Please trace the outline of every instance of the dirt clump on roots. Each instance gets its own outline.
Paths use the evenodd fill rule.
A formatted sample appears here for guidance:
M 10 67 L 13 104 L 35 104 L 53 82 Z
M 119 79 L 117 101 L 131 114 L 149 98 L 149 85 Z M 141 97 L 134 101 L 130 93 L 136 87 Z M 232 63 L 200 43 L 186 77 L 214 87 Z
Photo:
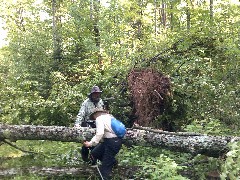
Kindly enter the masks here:
M 171 96 L 171 85 L 170 78 L 155 70 L 150 68 L 145 69 L 134 69 L 129 73 L 128 78 L 128 85 L 132 97 L 133 105 L 133 112 L 136 117 L 135 123 L 139 124 L 141 126 L 148 126 L 156 128 L 161 128 L 160 123 L 156 122 L 155 118 L 163 113 L 165 109 L 167 103 L 167 99 Z

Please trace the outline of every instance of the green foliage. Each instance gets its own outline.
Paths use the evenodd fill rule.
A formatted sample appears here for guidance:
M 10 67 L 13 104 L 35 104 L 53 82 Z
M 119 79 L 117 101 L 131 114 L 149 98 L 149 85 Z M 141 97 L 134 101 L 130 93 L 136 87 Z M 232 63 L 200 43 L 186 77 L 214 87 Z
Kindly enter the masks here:
M 72 159 L 72 164 L 70 165 L 74 165 L 79 164 L 79 160 L 80 160 L 79 155 L 76 151 L 80 144 L 74 143 L 51 142 L 49 141 L 17 141 L 16 146 L 27 151 L 35 152 L 37 154 L 32 154 L 24 153 L 8 145 L 4 145 L 0 146 L 1 151 L 0 156 L 1 158 L 5 158 L 9 160 L 5 161 L 1 164 L 1 168 L 6 168 L 13 167 L 11 168 L 24 167 L 37 166 L 41 167 L 64 166 L 71 162 L 68 160 Z M 73 164 L 73 160 L 74 158 L 79 158 L 77 161 L 75 160 L 75 164 Z M 76 153 L 78 156 L 75 157 Z
M 232 129 L 231 128 L 227 128 L 225 124 L 220 121 L 221 120 L 216 119 L 208 118 L 210 119 L 199 120 L 195 120 L 190 124 L 185 127 L 184 130 L 190 132 L 198 132 L 203 134 L 216 135 L 226 135 L 226 134 L 235 136 L 239 136 L 239 132 L 232 131 Z
M 161 179 L 174 179 L 183 180 L 188 178 L 185 178 L 180 175 L 178 175 L 177 171 L 183 169 L 177 165 L 174 161 L 167 157 L 161 154 L 160 155 L 160 156 L 153 158 L 149 158 L 144 161 L 141 166 L 142 166 L 142 171 L 136 174 L 137 178 L 144 179 L 154 179 L 156 180 L 160 178 Z
M 170 64 L 177 68 L 171 70 L 173 74 L 173 84 L 177 97 L 180 95 L 180 100 L 186 105 L 188 114 L 187 120 L 191 120 L 204 118 L 207 119 L 219 119 L 223 122 L 229 125 L 234 124 L 239 127 L 237 120 L 239 116 L 238 109 L 238 102 L 235 100 L 238 99 L 238 89 L 239 84 L 230 80 L 231 76 L 228 79 L 229 71 L 225 70 L 226 64 L 225 58 L 226 54 L 232 50 L 228 47 L 220 51 L 217 49 L 221 48 L 222 44 L 213 39 L 203 38 L 195 36 L 195 42 L 191 42 L 194 37 L 190 37 L 188 42 L 185 41 L 186 39 L 177 46 L 184 53 L 177 56 L 178 57 L 173 56 L 173 60 L 169 59 L 170 63 L 177 62 L 173 64 Z M 238 66 L 236 55 L 231 62 L 236 62 L 235 66 Z M 233 72 L 236 72 L 234 67 L 232 66 Z M 181 45 L 187 46 L 184 49 Z M 223 61 L 221 65 L 217 63 Z M 223 66 L 222 70 L 219 66 Z M 240 50 L 236 50 L 236 53 Z M 219 56 L 214 56 L 216 54 Z
M 239 142 L 236 142 L 229 144 L 230 149 L 231 149 L 226 155 L 226 159 L 224 163 L 223 163 L 221 167 L 222 169 L 221 178 L 222 180 L 227 179 L 233 180 L 238 179 L 240 178 L 240 144 Z
M 158 179 L 158 177 L 162 177 L 162 179 L 206 179 L 208 173 L 212 171 L 220 171 L 220 165 L 223 161 L 221 159 L 208 157 L 202 155 L 198 155 L 194 156 L 186 153 L 175 152 L 163 149 L 150 147 L 145 147 L 135 146 L 128 148 L 124 146 L 121 150 L 117 157 L 120 163 L 120 165 L 125 166 L 134 167 L 138 169 L 137 173 L 135 176 L 136 179 Z
M 91 86 L 97 84 L 104 90 L 103 97 L 114 97 L 115 101 L 111 108 L 112 112 L 127 122 L 127 116 L 131 111 L 130 107 L 119 108 L 118 105 L 128 102 L 130 96 L 127 90 L 126 76 L 132 67 L 146 67 L 151 66 L 164 73 L 170 75 L 173 85 L 173 96 L 172 103 L 158 119 L 158 121 L 174 121 L 177 126 L 185 125 L 195 120 L 207 120 L 216 119 L 238 130 L 239 108 L 239 84 L 236 79 L 239 75 L 238 67 L 239 63 L 238 33 L 239 17 L 237 13 L 237 6 L 223 3 L 216 4 L 216 8 L 221 8 L 222 11 L 217 11 L 213 21 L 208 14 L 208 4 L 202 3 L 190 8 L 191 14 L 191 29 L 184 28 L 186 21 L 178 22 L 185 13 L 186 6 L 179 6 L 180 1 L 166 2 L 166 12 L 172 13 L 172 20 L 168 19 L 172 25 L 170 30 L 163 25 L 157 26 L 156 21 L 157 16 L 154 8 L 163 5 L 158 2 L 154 5 L 150 2 L 140 3 L 136 1 L 129 2 L 121 1 L 111 1 L 108 6 L 102 6 L 95 12 L 89 7 L 91 2 L 87 1 L 78 3 L 60 2 L 56 7 L 56 18 L 62 19 L 61 24 L 57 21 L 58 34 L 54 34 L 50 31 L 51 18 L 54 14 L 51 10 L 51 4 L 46 2 L 37 4 L 31 1 L 26 1 L 12 5 L 11 2 L 4 1 L 3 11 L 10 8 L 6 14 L 1 15 L 5 18 L 11 17 L 6 25 L 9 32 L 10 43 L 8 49 L 9 56 L 4 61 L 4 69 L 10 63 L 12 71 L 5 71 L 5 83 L 1 91 L 5 94 L 1 105 L 4 110 L 2 116 L 5 122 L 42 124 L 71 125 L 77 113 L 79 106 L 88 92 Z M 51 39 L 55 35 L 60 37 L 61 59 L 57 60 L 53 58 L 53 43 Z M 93 28 L 96 22 L 100 31 L 101 52 L 96 45 Z M 161 54 L 154 60 L 148 59 L 159 53 Z M 201 26 L 202 22 L 212 26 Z M 18 13 L 19 7 L 23 13 Z M 45 15 L 44 19 L 38 16 Z
M 0 145 L 0 162 L 1 160 L 0 169 L 18 168 L 22 169 L 31 167 L 40 168 L 45 167 L 43 168 L 52 167 L 75 167 L 79 165 L 84 165 L 79 151 L 81 144 L 77 143 L 68 143 L 49 141 L 18 141 L 14 144 L 18 147 L 27 151 L 35 152 L 34 154 L 28 153 L 24 153 L 8 145 L 4 144 Z M 30 179 L 46 179 L 44 178 L 60 179 L 60 176 L 50 176 L 46 177 L 42 176 L 32 173 L 29 174 L 25 172 L 21 173 L 23 174 L 16 175 L 12 177 L 7 177 L 2 179 L 8 179 L 12 178 L 21 180 Z M 72 177 L 71 175 L 67 176 L 68 175 L 61 177 L 63 179 L 86 178 L 84 177 Z M 89 177 L 93 176 L 90 173 Z
M 118 159 L 122 159 L 121 160 L 120 162 L 124 165 L 133 166 L 138 166 L 139 169 L 134 178 L 141 179 L 187 179 L 179 174 L 179 170 L 182 170 L 183 167 L 179 166 L 178 165 L 172 158 L 176 158 L 176 156 L 172 154 L 168 154 L 167 151 L 164 151 L 159 149 L 147 147 L 143 147 L 133 146 L 135 147 L 128 148 L 124 147 L 118 155 Z M 171 158 L 170 158 L 163 154 L 167 154 L 171 156 L 173 157 Z
M 127 76 L 131 69 L 137 67 L 151 67 L 171 77 L 173 91 L 168 106 L 163 114 L 156 118 L 156 124 L 163 121 L 172 122 L 178 127 L 185 130 L 216 135 L 239 135 L 240 121 L 240 91 L 239 76 L 240 51 L 239 46 L 240 41 L 239 30 L 240 21 L 239 12 L 239 5 L 231 3 L 227 0 L 219 1 L 213 4 L 213 17 L 209 16 L 209 6 L 208 1 L 199 1 L 195 4 L 188 1 L 140 1 L 136 0 L 128 1 L 113 0 L 103 6 L 98 4 L 99 8 L 93 7 L 91 1 L 59 1 L 56 5 L 56 10 L 54 14 L 51 1 L 36 2 L 31 0 L 15 1 L 2 0 L 0 16 L 2 20 L 6 20 L 4 26 L 8 32 L 9 45 L 0 50 L 0 113 L 1 123 L 16 124 L 57 125 L 72 126 L 80 106 L 93 85 L 99 85 L 103 91 L 103 98 L 115 97 L 110 102 L 110 109 L 115 116 L 127 123 L 132 110 L 130 106 L 123 106 L 130 104 L 131 95 L 128 91 Z M 170 154 L 160 156 L 151 151 L 157 158 L 149 157 L 149 149 L 136 148 L 133 153 L 124 148 L 123 162 L 141 165 L 150 172 L 154 169 L 159 169 L 163 174 L 178 177 L 176 173 L 181 167 L 177 166 Z M 229 154 L 223 167 L 222 177 L 236 178 L 238 167 L 233 164 L 240 155 L 233 144 L 233 151 Z M 42 161 L 47 164 L 57 164 L 58 160 L 65 163 L 69 162 L 74 163 L 71 159 L 75 152 L 70 150 L 53 162 Z M 139 175 L 153 178 L 158 172 L 145 175 L 142 170 Z M 169 168 L 162 166 L 161 163 L 169 164 Z M 53 16 L 55 16 L 55 25 L 53 30 Z M 99 37 L 100 47 L 95 43 Z M 192 15 L 186 18 L 187 11 Z M 58 49 L 56 59 L 56 41 Z M 199 165 L 198 170 L 205 168 Z M 95 35 L 98 30 L 99 36 Z
M 165 179 L 190 179 L 195 178 L 202 179 L 206 179 L 206 174 L 211 171 L 216 170 L 220 171 L 220 164 L 222 164 L 223 172 L 225 175 L 232 172 L 230 168 L 234 171 L 238 168 L 237 162 L 237 147 L 233 148 L 236 149 L 227 155 L 231 158 L 224 163 L 223 163 L 221 159 L 207 157 L 200 155 L 195 156 L 185 153 L 174 152 L 158 148 L 134 146 L 130 148 L 124 146 L 118 154 L 117 158 L 121 167 L 132 167 L 135 178 L 140 179 L 157 179 L 157 177 L 161 177 Z M 24 153 L 11 147 L 8 145 L 4 144 L 0 146 L 0 160 L 5 160 L 1 162 L 0 168 L 20 168 L 36 166 L 37 167 L 66 167 L 64 166 L 72 167 L 85 165 L 81 159 L 80 150 L 82 144 L 76 143 L 69 143 L 46 141 L 17 141 L 16 145 L 24 150 L 36 152 L 36 154 L 32 154 Z M 37 175 L 26 175 L 23 177 L 17 177 L 15 178 L 23 179 L 30 178 Z M 137 169 L 137 171 L 133 170 Z

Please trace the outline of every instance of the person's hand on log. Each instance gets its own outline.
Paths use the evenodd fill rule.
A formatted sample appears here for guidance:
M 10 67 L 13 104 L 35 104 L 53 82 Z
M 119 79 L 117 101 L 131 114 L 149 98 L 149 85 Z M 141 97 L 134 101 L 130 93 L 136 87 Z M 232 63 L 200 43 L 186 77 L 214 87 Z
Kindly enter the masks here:
M 86 141 L 83 143 L 85 147 L 91 147 L 91 143 L 88 141 Z
M 133 129 L 135 127 L 140 127 L 140 125 L 136 123 L 134 123 L 133 125 Z
M 74 127 L 76 128 L 80 128 L 82 126 L 79 124 L 75 124 Z

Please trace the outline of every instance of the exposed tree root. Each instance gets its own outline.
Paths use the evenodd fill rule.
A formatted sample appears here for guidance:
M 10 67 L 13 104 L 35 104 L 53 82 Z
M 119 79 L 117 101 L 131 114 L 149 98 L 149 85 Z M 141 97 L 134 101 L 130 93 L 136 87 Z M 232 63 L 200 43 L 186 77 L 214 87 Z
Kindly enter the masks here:
M 165 109 L 168 104 L 168 99 L 171 95 L 171 85 L 169 77 L 162 74 L 153 69 L 148 68 L 146 69 L 134 69 L 129 73 L 128 78 L 128 85 L 132 96 L 132 100 L 134 104 L 133 108 L 137 117 L 136 123 L 142 126 L 149 126 L 157 128 L 164 128 L 160 124 L 156 124 L 154 121 L 157 116 L 162 114 L 165 110 Z

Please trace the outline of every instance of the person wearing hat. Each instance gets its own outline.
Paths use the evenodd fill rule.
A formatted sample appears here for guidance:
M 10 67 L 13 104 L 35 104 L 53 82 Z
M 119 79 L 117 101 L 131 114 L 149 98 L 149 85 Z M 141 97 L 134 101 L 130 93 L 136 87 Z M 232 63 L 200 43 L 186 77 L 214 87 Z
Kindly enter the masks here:
M 103 101 L 101 98 L 101 94 L 102 92 L 98 86 L 93 86 L 89 94 L 87 99 L 83 102 L 77 115 L 77 117 L 75 121 L 74 127 L 78 128 L 81 127 L 89 127 L 96 128 L 95 121 L 94 121 L 89 117 L 95 109 L 96 108 L 102 108 L 103 110 L 104 105 Z M 92 148 L 88 148 L 84 146 L 83 146 L 81 150 L 81 154 L 83 161 L 88 162 L 89 160 L 88 155 L 89 157 L 89 152 L 93 147 Z
M 110 175 L 114 166 L 117 165 L 117 161 L 115 157 L 120 150 L 122 146 L 122 138 L 118 138 L 116 134 L 114 132 L 111 127 L 111 120 L 113 117 L 112 115 L 108 113 L 108 111 L 101 109 L 96 108 L 92 114 L 90 116 L 92 120 L 93 118 L 96 122 L 96 133 L 94 137 L 89 141 L 84 142 L 84 146 L 87 147 L 91 147 L 96 146 L 91 152 L 90 156 L 93 163 L 99 160 L 101 161 L 101 165 L 99 169 L 101 173 L 102 179 L 106 180 L 110 179 Z
M 89 94 L 87 99 L 83 102 L 77 115 L 77 116 L 74 127 L 95 127 L 92 122 L 90 118 L 89 117 L 91 113 L 92 113 L 95 108 L 104 108 L 104 104 L 102 99 L 101 98 L 101 94 L 102 92 L 98 86 L 93 86 Z

